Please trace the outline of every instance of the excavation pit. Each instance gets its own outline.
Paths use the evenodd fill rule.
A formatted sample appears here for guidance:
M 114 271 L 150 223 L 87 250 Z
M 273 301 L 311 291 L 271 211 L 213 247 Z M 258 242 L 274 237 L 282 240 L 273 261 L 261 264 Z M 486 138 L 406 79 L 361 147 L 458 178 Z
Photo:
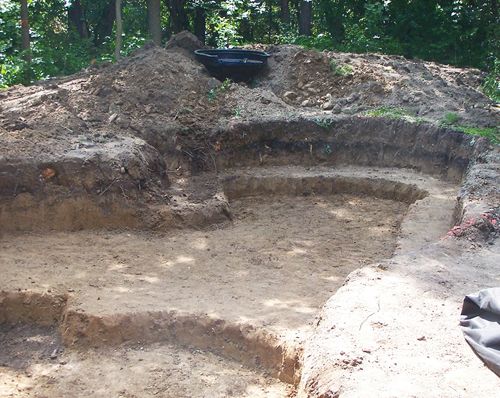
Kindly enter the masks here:
M 58 326 L 64 346 L 81 350 L 94 349 L 103 350 L 125 344 L 149 344 L 162 342 L 211 352 L 232 361 L 261 369 L 287 383 L 295 384 L 299 381 L 302 344 L 313 329 L 318 311 L 354 270 L 389 258 L 396 252 L 415 250 L 445 234 L 453 220 L 456 186 L 415 172 L 400 169 L 271 167 L 258 169 L 228 170 L 219 176 L 220 195 L 228 199 L 231 220 L 223 224 L 159 233 L 135 231 L 49 233 L 5 236 L 1 242 L 2 299 L 0 309 L 0 322 L 12 324 L 19 322 Z M 38 316 L 38 301 L 53 309 L 52 316 L 46 319 Z M 51 307 L 48 296 L 55 300 Z

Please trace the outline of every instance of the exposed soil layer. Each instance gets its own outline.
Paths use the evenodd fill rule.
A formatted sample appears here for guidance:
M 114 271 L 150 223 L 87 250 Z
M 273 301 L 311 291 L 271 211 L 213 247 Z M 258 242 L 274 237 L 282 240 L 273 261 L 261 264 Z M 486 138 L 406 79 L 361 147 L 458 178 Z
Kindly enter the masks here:
M 90 396 L 203 396 L 280 397 L 295 393 L 269 376 L 297 385 L 299 397 L 404 397 L 495 396 L 500 385 L 469 351 L 456 325 L 463 295 L 498 283 L 500 219 L 500 150 L 487 142 L 438 125 L 449 111 L 463 124 L 498 126 L 499 109 L 477 90 L 484 76 L 480 72 L 380 55 L 318 53 L 291 46 L 273 46 L 269 70 L 251 85 L 222 83 L 213 78 L 185 50 L 193 45 L 188 36 L 168 49 L 146 48 L 114 65 L 96 67 L 68 78 L 51 80 L 29 87 L 14 87 L 0 94 L 0 343 L 0 395 L 37 397 Z M 364 111 L 382 106 L 406 108 L 417 122 L 369 117 Z
M 282 398 L 293 392 L 291 386 L 284 385 L 264 374 L 242 368 L 239 364 L 198 349 L 183 350 L 171 345 L 125 346 L 118 349 L 91 350 L 80 352 L 62 349 L 55 329 L 21 325 L 7 329 L 3 326 L 0 335 L 2 349 L 0 356 L 0 397 L 61 398 L 70 396 L 77 398 L 92 397 L 101 398 L 116 397 L 131 398 L 154 397 L 176 398 L 213 397 Z
M 349 397 L 433 397 L 487 397 L 497 395 L 500 390 L 500 379 L 481 363 L 465 341 L 458 325 L 464 295 L 482 289 L 498 286 L 500 281 L 500 245 L 497 239 L 485 245 L 467 240 L 458 241 L 452 237 L 429 245 L 425 249 L 396 256 L 373 266 L 363 268 L 351 274 L 348 281 L 323 307 L 321 319 L 314 333 L 305 345 L 303 370 L 299 397 Z
M 257 171 L 250 169 L 229 171 L 221 176 L 221 184 L 230 199 L 231 222 L 224 227 L 162 235 L 131 233 L 82 233 L 21 236 L 3 238 L 1 254 L 5 277 L 1 289 L 18 288 L 21 309 L 32 291 L 68 295 L 69 299 L 59 323 L 65 345 L 79 347 L 104 347 L 129 342 L 148 343 L 165 340 L 212 351 L 246 364 L 265 369 L 285 382 L 297 383 L 300 376 L 300 353 L 302 344 L 313 329 L 316 312 L 344 281 L 347 275 L 362 264 L 368 264 L 391 256 L 394 251 L 414 250 L 445 234 L 452 222 L 455 186 L 417 173 L 393 169 L 325 168 L 276 167 Z M 353 196 L 357 191 L 371 196 Z M 11 308 L 4 305 L 1 312 L 8 312 Z M 398 233 L 406 239 L 397 240 Z M 22 317 L 8 321 L 26 320 Z M 16 271 L 23 267 L 23 275 Z
M 344 196 L 330 197 L 254 199 L 239 200 L 233 204 L 235 217 L 232 225 L 225 228 L 198 232 L 181 232 L 171 236 L 158 237 L 138 234 L 87 234 L 61 235 L 22 237 L 2 242 L 2 268 L 14 263 L 25 270 L 22 275 L 14 272 L 4 275 L 3 288 L 9 286 L 32 290 L 47 289 L 72 295 L 63 324 L 63 337 L 67 343 L 88 346 L 116 345 L 128 340 L 153 341 L 171 338 L 199 346 L 224 345 L 218 336 L 205 336 L 208 326 L 219 328 L 225 324 L 224 335 L 231 333 L 230 326 L 243 329 L 243 336 L 234 336 L 221 351 L 244 361 L 273 367 L 283 359 L 273 360 L 272 354 L 259 346 L 258 339 L 269 339 L 268 345 L 281 344 L 298 347 L 321 305 L 357 266 L 391 256 L 395 248 L 397 231 L 406 206 L 392 201 Z M 207 322 L 207 327 L 192 331 L 199 322 Z M 244 348 L 246 338 L 258 341 Z M 31 248 L 31 252 L 19 251 L 20 247 Z

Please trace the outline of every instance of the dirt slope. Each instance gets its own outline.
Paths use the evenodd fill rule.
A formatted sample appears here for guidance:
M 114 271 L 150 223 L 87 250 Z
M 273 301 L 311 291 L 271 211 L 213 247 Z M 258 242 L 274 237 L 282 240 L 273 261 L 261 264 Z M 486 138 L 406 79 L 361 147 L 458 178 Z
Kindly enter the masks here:
M 269 70 L 250 86 L 243 84 L 222 85 L 219 81 L 209 76 L 205 69 L 184 51 L 154 47 L 143 49 L 116 64 L 93 67 L 69 77 L 44 81 L 30 87 L 15 87 L 0 93 L 0 143 L 4 149 L 2 156 L 35 156 L 50 153 L 60 153 L 87 143 L 112 140 L 119 136 L 139 136 L 163 152 L 175 147 L 179 138 L 198 141 L 202 146 L 207 135 L 217 127 L 224 127 L 229 123 L 252 119 L 259 120 L 268 117 L 338 113 L 357 114 L 378 106 L 404 107 L 416 115 L 438 122 L 448 112 L 455 112 L 460 118 L 461 122 L 484 126 L 498 125 L 498 108 L 478 90 L 484 76 L 480 71 L 460 69 L 421 61 L 409 61 L 401 57 L 370 54 L 364 55 L 309 51 L 296 46 L 275 46 L 268 49 L 272 55 Z

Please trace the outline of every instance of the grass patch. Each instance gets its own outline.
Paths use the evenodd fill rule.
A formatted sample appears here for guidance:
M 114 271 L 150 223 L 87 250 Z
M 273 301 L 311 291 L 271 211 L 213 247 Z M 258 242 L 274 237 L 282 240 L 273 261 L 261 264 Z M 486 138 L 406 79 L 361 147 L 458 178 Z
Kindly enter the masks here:
M 445 115 L 439 124 L 444 127 L 446 127 L 471 135 L 485 137 L 495 144 L 500 144 L 500 129 L 497 127 L 479 127 L 460 125 L 456 123 L 460 120 L 459 114 L 450 112 L 445 114 Z M 403 108 L 389 107 L 378 107 L 380 108 L 373 109 L 366 112 L 365 115 L 372 117 L 386 117 L 384 118 L 403 120 L 413 123 L 420 123 L 424 122 L 433 123 L 429 120 L 421 117 L 418 117 L 408 110 Z
M 447 113 L 446 113 L 441 122 L 443 124 L 448 126 L 452 125 L 456 125 L 457 123 L 460 119 L 459 115 L 453 112 L 449 112 Z
M 489 128 L 485 127 L 481 127 L 461 126 L 455 125 L 450 127 L 454 129 L 470 135 L 485 137 L 489 139 L 492 143 L 496 144 L 500 144 L 500 129 L 497 127 L 493 127 Z
M 349 76 L 353 74 L 354 70 L 352 66 L 347 64 L 338 64 L 334 59 L 330 60 L 330 69 L 334 75 L 339 76 Z
M 404 108 L 381 106 L 383 107 L 376 108 L 368 111 L 364 114 L 371 117 L 383 117 L 391 119 L 404 120 L 413 123 L 421 123 L 427 120 L 421 117 L 417 117 L 414 113 Z

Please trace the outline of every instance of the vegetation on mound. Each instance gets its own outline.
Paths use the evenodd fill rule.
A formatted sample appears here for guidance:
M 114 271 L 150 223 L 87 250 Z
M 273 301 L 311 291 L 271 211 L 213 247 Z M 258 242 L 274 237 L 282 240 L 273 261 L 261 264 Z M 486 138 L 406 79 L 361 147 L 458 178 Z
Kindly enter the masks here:
M 371 117 L 383 117 L 387 118 L 392 119 L 404 120 L 411 123 L 420 123 L 428 121 L 421 117 L 416 116 L 414 113 L 407 109 L 399 107 L 391 107 L 383 106 L 368 111 L 364 114 Z
M 233 83 L 231 79 L 228 78 L 224 80 L 220 86 L 210 89 L 207 95 L 209 101 L 211 102 L 216 100 L 219 95 L 224 93 L 228 91 L 231 86 L 232 82 Z
M 492 143 L 496 144 L 500 144 L 500 129 L 497 127 L 488 128 L 482 127 L 476 127 L 456 125 L 450 127 L 454 129 L 470 135 L 480 136 L 488 138 Z
M 458 123 L 460 120 L 460 116 L 453 112 L 448 112 L 443 118 L 440 124 L 441 126 L 446 127 L 471 135 L 485 137 L 495 144 L 500 144 L 500 129 L 497 127 L 483 127 L 462 125 Z M 430 120 L 417 116 L 408 109 L 397 107 L 379 107 L 365 112 L 365 115 L 371 117 L 382 117 L 392 119 L 403 120 L 412 123 L 420 123 L 424 122 L 433 123 Z
M 331 61 L 330 59 L 330 68 L 333 74 L 339 76 L 347 76 L 352 75 L 354 70 L 352 66 L 347 64 L 338 64 L 336 60 L 332 59 Z
M 494 101 L 497 103 L 500 103 L 500 59 L 495 59 L 492 69 L 488 76 L 486 78 L 482 86 L 483 92 Z

